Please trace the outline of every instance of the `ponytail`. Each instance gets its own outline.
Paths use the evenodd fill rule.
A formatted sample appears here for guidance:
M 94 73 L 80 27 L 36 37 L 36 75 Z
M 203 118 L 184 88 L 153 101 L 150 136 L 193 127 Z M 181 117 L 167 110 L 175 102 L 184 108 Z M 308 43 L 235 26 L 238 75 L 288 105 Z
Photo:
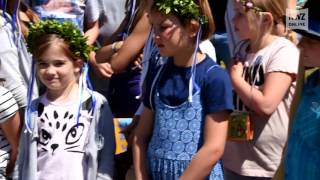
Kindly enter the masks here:
M 293 43 L 297 45 L 299 42 L 298 37 L 297 39 L 297 35 L 294 31 L 290 30 L 287 30 L 286 36 L 285 37 Z

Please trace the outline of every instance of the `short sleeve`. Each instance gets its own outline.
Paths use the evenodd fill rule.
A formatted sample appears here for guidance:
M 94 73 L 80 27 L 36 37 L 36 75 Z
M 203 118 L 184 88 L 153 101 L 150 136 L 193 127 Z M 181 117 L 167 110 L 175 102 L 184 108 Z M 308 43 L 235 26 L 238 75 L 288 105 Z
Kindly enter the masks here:
M 278 41 L 276 45 L 272 48 L 277 50 L 270 54 L 271 55 L 270 60 L 267 62 L 266 67 L 266 73 L 275 72 L 284 72 L 292 74 L 297 74 L 298 71 L 299 59 L 300 54 L 298 49 L 293 43 L 288 40 L 283 38 L 282 40 Z
M 0 78 L 5 80 L 2 85 L 12 93 L 20 108 L 26 106 L 27 100 L 26 96 L 27 92 L 27 84 L 29 79 L 32 60 L 28 55 L 27 50 L 22 38 L 19 42 L 20 47 L 18 50 L 14 41 L 12 30 L 11 23 L 5 23 L 5 26 L 1 27 L 0 32 L 0 40 L 1 44 L 0 53 Z M 0 17 L 0 21 L 5 20 Z
M 228 111 L 232 111 L 234 107 L 233 106 L 232 89 L 231 82 L 229 76 L 226 71 L 220 68 L 220 67 L 218 68 L 213 68 L 207 72 L 206 79 L 205 77 L 205 82 L 202 100 L 203 100 L 204 110 L 204 114 L 209 114 L 227 110 Z
M 13 97 L 12 93 L 6 89 L 4 87 L 0 86 L 0 123 L 2 123 L 9 119 L 12 116 L 18 111 L 18 106 L 14 98 Z
M 86 22 L 90 23 L 95 22 L 99 20 L 99 17 L 101 12 L 101 8 L 99 6 L 99 1 L 95 0 L 87 0 L 86 3 L 85 12 L 84 17 L 85 15 L 85 22 Z

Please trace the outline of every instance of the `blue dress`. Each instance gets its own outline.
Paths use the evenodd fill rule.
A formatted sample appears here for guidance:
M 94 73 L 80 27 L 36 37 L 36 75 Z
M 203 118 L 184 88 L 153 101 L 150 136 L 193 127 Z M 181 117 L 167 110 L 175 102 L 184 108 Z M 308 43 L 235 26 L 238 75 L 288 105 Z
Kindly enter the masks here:
M 150 174 L 153 180 L 177 180 L 188 166 L 192 158 L 202 146 L 203 142 L 203 132 L 205 117 L 200 96 L 200 88 L 192 95 L 192 102 L 188 101 L 188 100 L 177 106 L 170 106 L 164 103 L 159 95 L 158 88 L 156 87 L 156 92 L 154 96 L 153 95 L 154 101 L 155 116 L 153 134 L 148 147 L 148 157 Z M 223 174 L 221 162 L 219 161 L 214 167 L 207 179 L 212 180 L 223 180 Z
M 320 129 L 320 86 L 318 82 L 320 76 L 318 71 L 317 71 L 310 76 L 309 77 L 307 83 L 304 85 L 300 103 L 297 112 L 296 112 L 291 132 L 289 137 L 288 144 L 287 153 L 285 157 L 285 180 L 299 180 L 303 179 L 314 180 L 318 180 L 320 177 Z

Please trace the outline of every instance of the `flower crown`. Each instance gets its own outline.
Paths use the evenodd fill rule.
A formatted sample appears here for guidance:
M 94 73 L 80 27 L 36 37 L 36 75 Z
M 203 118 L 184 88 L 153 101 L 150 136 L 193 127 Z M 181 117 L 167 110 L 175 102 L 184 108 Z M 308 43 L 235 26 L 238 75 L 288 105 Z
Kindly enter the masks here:
M 262 12 L 263 10 L 255 5 L 252 1 L 253 0 L 237 0 L 237 2 L 241 3 L 243 7 L 247 9 L 248 10 L 252 9 L 255 13 Z
M 95 49 L 91 46 L 87 44 L 87 38 L 85 38 L 79 29 L 71 22 L 66 21 L 66 22 L 61 23 L 55 20 L 44 20 L 46 21 L 41 21 L 31 25 L 28 36 L 27 41 L 29 51 L 32 53 L 34 52 L 36 45 L 37 47 L 36 41 L 41 37 L 48 34 L 56 34 L 69 43 L 69 47 L 72 52 L 76 57 L 80 58 L 85 61 L 87 61 L 90 52 L 94 50 Z
M 158 10 L 166 14 L 172 13 L 173 12 L 184 17 L 198 20 L 200 18 L 201 23 L 206 23 L 206 18 L 203 16 L 201 16 L 199 4 L 198 6 L 194 1 L 195 0 L 157 0 L 155 4 L 156 7 L 158 7 Z

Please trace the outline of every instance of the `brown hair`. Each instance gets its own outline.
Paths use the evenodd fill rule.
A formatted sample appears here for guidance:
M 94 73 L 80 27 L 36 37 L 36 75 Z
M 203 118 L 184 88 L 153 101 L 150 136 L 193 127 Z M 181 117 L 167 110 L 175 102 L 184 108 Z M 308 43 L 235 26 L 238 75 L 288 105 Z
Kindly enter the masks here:
M 31 23 L 35 23 L 40 21 L 40 19 L 36 13 L 27 5 L 25 3 L 21 2 L 20 4 L 19 13 L 19 23 L 21 30 L 21 31 L 25 37 L 27 37 Z
M 35 48 L 32 53 L 36 59 L 40 57 L 41 57 L 42 53 L 46 51 L 50 47 L 53 45 L 59 45 L 60 49 L 71 59 L 75 61 L 79 59 L 73 54 L 69 47 L 69 43 L 59 36 L 60 35 L 54 34 L 48 34 L 41 37 L 37 40 L 36 40 L 35 44 L 39 44 L 39 46 L 35 47 Z
M 215 26 L 213 17 L 211 11 L 208 1 L 209 0 L 194 0 L 194 4 L 195 3 L 199 6 L 200 10 L 200 14 L 206 18 L 206 23 L 204 24 L 202 24 L 202 33 L 201 40 L 205 40 L 211 37 L 215 30 Z M 193 20 L 197 20 L 195 19 L 191 19 L 180 15 L 176 13 L 173 13 L 173 15 L 177 17 L 184 26 L 188 25 Z M 157 6 L 154 4 L 156 4 L 156 0 L 154 0 L 153 5 L 152 3 L 151 11 L 159 11 Z

